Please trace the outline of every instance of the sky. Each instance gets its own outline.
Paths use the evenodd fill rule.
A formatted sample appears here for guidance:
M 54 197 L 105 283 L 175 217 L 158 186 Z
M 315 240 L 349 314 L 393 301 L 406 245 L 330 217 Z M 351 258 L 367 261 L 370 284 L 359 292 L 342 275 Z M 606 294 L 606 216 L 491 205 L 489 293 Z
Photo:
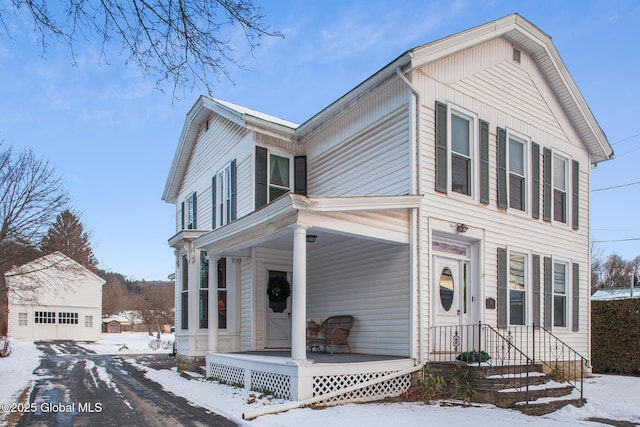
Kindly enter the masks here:
M 169 349 L 150 350 L 148 344 L 149 337 L 144 333 L 138 334 L 124 333 L 120 334 L 103 334 L 102 340 L 92 343 L 78 343 L 87 349 L 99 354 L 117 354 L 144 372 L 145 376 L 176 395 L 183 397 L 195 405 L 205 408 L 224 416 L 243 427 L 272 427 L 295 426 L 315 427 L 336 426 L 364 426 L 368 427 L 405 425 L 410 426 L 431 425 L 436 426 L 461 427 L 490 425 L 494 427 L 531 426 L 539 427 L 554 426 L 605 426 L 610 424 L 586 421 L 590 418 L 595 418 L 622 421 L 632 425 L 640 423 L 640 409 L 637 396 L 640 378 L 608 375 L 594 375 L 585 379 L 584 392 L 587 402 L 581 409 L 570 405 L 544 416 L 527 416 L 513 410 L 500 409 L 488 404 L 474 404 L 473 408 L 451 407 L 437 404 L 426 405 L 420 402 L 352 404 L 336 406 L 321 410 L 301 408 L 275 414 L 263 415 L 249 421 L 243 419 L 242 415 L 276 407 L 288 401 L 258 397 L 259 393 L 210 381 L 185 379 L 174 369 L 152 369 L 137 362 L 133 357 L 127 359 L 127 354 L 167 354 Z M 37 369 L 42 354 L 31 340 L 12 340 L 13 354 L 7 358 L 0 358 L 0 376 L 3 380 L 3 385 L 0 389 L 0 402 L 14 403 L 24 389 L 47 373 Z M 110 373 L 102 369 L 96 379 L 96 387 L 107 387 L 122 395 Z M 170 343 L 172 335 L 163 335 L 163 342 Z M 0 427 L 6 414 L 0 411 Z M 66 354 L 60 347 L 56 354 Z
M 617 253 L 628 261 L 640 255 L 640 226 L 637 222 L 640 187 L 640 134 L 640 2 L 635 0 L 567 1 L 532 0 L 528 1 L 470 0 L 429 1 L 255 0 L 265 14 L 265 23 L 284 34 L 285 38 L 268 38 L 251 54 L 239 33 L 235 33 L 236 55 L 243 68 L 229 67 L 232 82 L 223 79 L 213 88 L 213 96 L 295 122 L 304 122 L 384 66 L 409 49 L 516 12 L 551 36 L 564 62 L 613 147 L 617 159 L 599 164 L 592 172 L 592 239 L 602 255 Z M 160 200 L 187 113 L 204 89 L 198 88 L 175 100 L 169 87 L 156 88 L 154 79 L 145 78 L 135 64 L 127 63 L 117 44 L 107 46 L 107 57 L 100 56 L 101 42 L 96 39 L 75 47 L 75 62 L 68 47 L 51 42 L 44 54 L 30 25 L 10 20 L 6 33 L 0 25 L 0 141 L 17 149 L 31 149 L 55 168 L 71 197 L 71 202 L 90 236 L 99 267 L 137 279 L 164 280 L 175 270 L 174 254 L 167 241 L 175 232 L 175 207 Z

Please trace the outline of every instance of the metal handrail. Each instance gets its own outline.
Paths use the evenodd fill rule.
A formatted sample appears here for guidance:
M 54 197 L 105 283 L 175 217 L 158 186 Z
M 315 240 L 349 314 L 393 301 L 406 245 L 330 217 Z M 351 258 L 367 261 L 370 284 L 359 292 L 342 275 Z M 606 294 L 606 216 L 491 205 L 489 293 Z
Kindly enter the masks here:
M 497 373 L 529 404 L 530 373 L 533 365 L 533 360 L 515 346 L 513 342 L 491 326 L 479 322 L 478 325 L 460 325 L 431 327 L 433 343 L 430 361 L 437 362 L 451 362 L 456 360 L 470 363 L 492 367 L 500 366 L 501 368 Z M 484 358 L 490 356 L 489 360 Z
M 531 326 L 510 326 L 507 330 L 507 335 L 515 345 L 531 356 L 532 360 L 535 362 L 541 363 L 547 367 L 559 382 L 566 382 L 580 393 L 580 399 L 584 399 L 584 385 L 585 367 L 587 363 L 587 359 L 555 335 L 543 327 L 534 324 Z M 529 329 L 532 333 L 529 337 Z

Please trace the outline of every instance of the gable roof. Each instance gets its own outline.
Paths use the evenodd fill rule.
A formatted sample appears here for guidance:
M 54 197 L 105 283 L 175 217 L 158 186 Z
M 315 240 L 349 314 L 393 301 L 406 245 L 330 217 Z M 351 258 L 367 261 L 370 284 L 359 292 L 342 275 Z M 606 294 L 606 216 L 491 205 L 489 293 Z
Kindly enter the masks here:
M 517 13 L 412 49 L 405 52 L 373 75 L 301 125 L 225 101 L 201 96 L 188 113 L 161 200 L 175 203 L 191 152 L 200 128 L 211 113 L 217 113 L 246 129 L 259 128 L 264 131 L 270 131 L 296 139 L 310 135 L 330 121 L 365 93 L 402 70 L 405 72 L 497 38 L 503 37 L 520 49 L 527 52 L 532 56 L 557 97 L 564 110 L 591 154 L 593 164 L 614 158 L 614 154 L 611 146 L 561 58 L 550 37 Z
M 512 14 L 499 19 L 412 49 L 405 52 L 368 79 L 300 126 L 297 131 L 299 137 L 313 132 L 335 116 L 345 107 L 364 93 L 401 70 L 405 72 L 444 58 L 456 53 L 500 37 L 507 39 L 515 46 L 531 55 L 556 95 L 561 105 L 590 152 L 594 164 L 613 158 L 613 150 L 560 56 L 551 39 L 552 38 L 518 14 Z
M 178 146 L 170 170 L 163 194 L 162 200 L 172 203 L 175 203 L 186 168 L 200 129 L 213 112 L 245 129 L 254 129 L 258 128 L 265 132 L 272 132 L 282 135 L 288 135 L 293 136 L 295 129 L 300 125 L 296 123 L 218 99 L 201 95 L 187 115 Z
M 17 267 L 15 267 L 5 273 L 5 278 L 18 277 L 27 277 L 30 275 L 36 275 L 46 271 L 48 275 L 57 270 L 62 271 L 66 271 L 70 273 L 74 276 L 82 274 L 104 285 L 106 281 L 88 269 L 66 255 L 59 251 L 57 251 L 41 257 Z

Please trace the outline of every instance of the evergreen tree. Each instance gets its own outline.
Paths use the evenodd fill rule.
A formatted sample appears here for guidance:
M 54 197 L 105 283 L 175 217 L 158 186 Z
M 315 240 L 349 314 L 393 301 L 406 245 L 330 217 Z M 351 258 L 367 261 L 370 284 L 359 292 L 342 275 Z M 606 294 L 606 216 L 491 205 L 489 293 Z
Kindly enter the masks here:
M 48 231 L 47 235 L 42 239 L 41 246 L 41 251 L 47 254 L 59 251 L 93 272 L 97 272 L 97 261 L 90 246 L 88 233 L 84 231 L 84 227 L 77 216 L 69 210 L 66 210 L 58 215 L 55 222 Z

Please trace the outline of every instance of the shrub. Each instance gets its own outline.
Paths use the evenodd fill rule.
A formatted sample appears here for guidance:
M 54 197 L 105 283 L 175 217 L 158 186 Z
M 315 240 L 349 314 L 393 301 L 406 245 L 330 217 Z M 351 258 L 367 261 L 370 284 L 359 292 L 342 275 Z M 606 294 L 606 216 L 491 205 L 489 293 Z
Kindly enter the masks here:
M 470 351 L 459 354 L 456 358 L 457 360 L 465 362 L 485 362 L 491 358 L 489 354 L 483 351 L 478 352 L 474 351 Z

